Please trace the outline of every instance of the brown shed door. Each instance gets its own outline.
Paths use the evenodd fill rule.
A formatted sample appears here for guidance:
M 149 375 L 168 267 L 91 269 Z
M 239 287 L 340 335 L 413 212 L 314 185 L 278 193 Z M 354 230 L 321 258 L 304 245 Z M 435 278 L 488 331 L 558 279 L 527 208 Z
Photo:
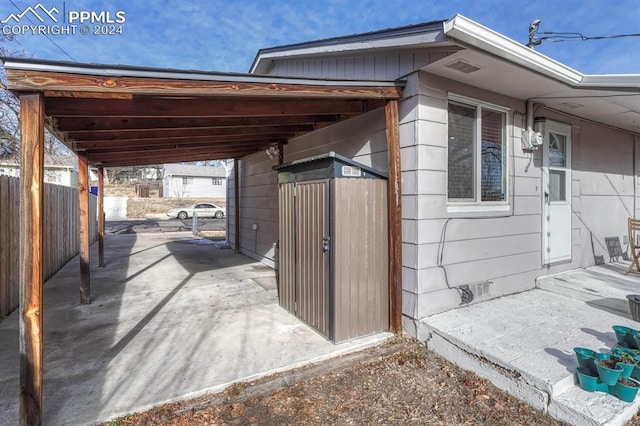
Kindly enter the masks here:
M 296 303 L 296 315 L 324 335 L 329 336 L 329 252 L 324 249 L 329 242 L 329 201 L 328 180 L 296 183 L 295 193 L 295 235 L 296 277 L 295 281 Z
M 279 243 L 278 276 L 278 292 L 279 302 L 281 306 L 290 312 L 295 313 L 296 295 L 296 267 L 295 208 L 295 183 L 285 183 L 279 185 Z

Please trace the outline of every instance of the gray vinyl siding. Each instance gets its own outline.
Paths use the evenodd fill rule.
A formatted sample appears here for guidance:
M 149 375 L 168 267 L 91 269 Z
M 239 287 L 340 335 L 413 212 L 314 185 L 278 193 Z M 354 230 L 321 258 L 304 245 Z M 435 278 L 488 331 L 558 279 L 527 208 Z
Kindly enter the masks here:
M 278 162 L 269 158 L 263 150 L 242 158 L 239 165 L 240 188 L 240 252 L 269 266 L 276 267 L 276 244 L 278 237 L 278 213 L 277 173 L 271 169 Z M 228 238 L 231 246 L 235 248 L 235 203 L 232 201 L 234 197 L 234 183 L 233 172 L 229 175 L 228 205 L 227 210 L 228 218 Z M 257 229 L 253 229 L 255 224 Z
M 575 121 L 573 125 L 573 137 L 580 139 L 574 151 L 572 196 L 574 213 L 573 227 L 574 247 L 582 257 L 579 266 L 589 266 L 594 264 L 594 256 L 603 256 L 605 263 L 609 260 L 604 237 L 619 237 L 624 251 L 626 246 L 622 241 L 627 232 L 627 218 L 633 216 L 636 193 L 635 188 L 633 150 L 634 140 L 633 136 L 590 123 Z
M 550 266 L 542 264 L 542 238 L 541 151 L 536 152 L 527 172 L 530 157 L 521 150 L 520 133 L 524 123 L 520 115 L 513 115 L 513 111 L 525 113 L 524 101 L 508 98 L 421 72 L 420 78 L 417 132 L 417 144 L 402 148 L 403 192 L 403 313 L 412 318 L 419 318 L 457 307 L 460 303 L 458 291 L 450 287 L 470 284 L 477 302 L 533 288 L 537 277 L 566 270 L 593 265 L 595 256 L 603 256 L 605 262 L 609 261 L 604 238 L 614 236 L 621 238 L 626 232 L 626 219 L 634 213 L 635 186 L 633 163 L 633 137 L 602 126 L 552 113 L 543 109 L 537 111 L 536 116 L 572 124 L 572 260 Z M 484 218 L 479 215 L 447 212 L 446 93 L 453 93 L 510 108 L 509 119 L 509 144 L 511 151 L 509 162 L 509 180 L 510 212 L 496 212 L 492 218 Z
M 460 306 L 459 292 L 452 287 L 471 284 L 476 301 L 533 288 L 535 277 L 541 267 L 541 229 L 540 170 L 532 166 L 524 173 L 528 159 L 520 149 L 519 130 L 513 132 L 515 143 L 510 143 L 511 157 L 508 163 L 510 211 L 480 214 L 463 214 L 447 212 L 447 95 L 453 93 L 509 108 L 508 125 L 522 126 L 521 119 L 513 111 L 524 112 L 524 102 L 463 85 L 422 72 L 420 75 L 417 130 L 417 144 L 403 148 L 402 166 L 403 176 L 403 313 L 414 319 Z
M 385 53 L 380 53 L 372 55 L 353 56 L 338 55 L 320 58 L 305 58 L 277 60 L 272 64 L 269 74 L 280 76 L 300 76 L 316 78 L 359 79 L 393 80 L 411 73 L 422 67 L 447 56 L 448 52 L 429 52 L 425 50 L 415 51 Z

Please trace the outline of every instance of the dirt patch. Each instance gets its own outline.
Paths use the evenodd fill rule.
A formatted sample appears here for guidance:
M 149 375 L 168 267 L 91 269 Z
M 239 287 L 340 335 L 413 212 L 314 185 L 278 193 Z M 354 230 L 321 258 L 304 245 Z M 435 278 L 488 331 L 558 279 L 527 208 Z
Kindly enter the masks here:
M 107 425 L 129 425 L 256 424 L 409 424 L 448 425 L 456 424 L 527 425 L 558 425 L 562 424 L 502 391 L 473 373 L 459 368 L 431 352 L 425 350 L 424 346 L 415 340 L 400 338 L 388 344 L 398 346 L 384 355 L 374 352 L 374 357 L 298 381 L 290 378 L 304 376 L 304 370 L 284 373 L 254 382 L 235 384 L 222 393 L 209 395 L 193 400 L 165 405 L 152 410 L 118 419 Z M 271 390 L 264 384 L 273 381 L 279 385 Z M 319 368 L 311 365 L 305 369 Z M 367 352 L 379 350 L 374 347 Z
M 135 184 L 118 184 L 104 183 L 104 191 L 105 195 L 136 197 Z M 97 185 L 97 182 L 92 182 L 92 185 Z
M 149 197 L 138 197 L 136 193 L 136 185 L 131 183 L 121 184 L 115 184 L 105 183 L 104 191 L 105 195 L 122 196 L 127 196 L 127 217 L 133 219 L 144 218 L 149 214 L 165 214 L 169 209 L 189 206 L 198 203 L 212 203 L 224 206 L 226 205 L 226 199 L 200 198 L 185 198 L 181 200 L 173 198 L 159 198 L 157 189 L 150 191 Z

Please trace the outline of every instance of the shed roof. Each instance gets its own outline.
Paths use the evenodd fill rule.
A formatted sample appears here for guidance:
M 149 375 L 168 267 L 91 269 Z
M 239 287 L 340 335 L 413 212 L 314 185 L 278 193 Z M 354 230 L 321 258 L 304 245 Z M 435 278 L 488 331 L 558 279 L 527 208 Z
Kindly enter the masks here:
M 331 151 L 330 152 L 317 155 L 274 166 L 273 169 L 279 172 L 295 169 L 303 169 L 309 167 L 313 167 L 313 164 L 328 160 L 332 162 L 339 162 L 339 163 L 355 167 L 361 169 L 378 178 L 388 179 L 388 173 L 378 170 L 356 161 Z

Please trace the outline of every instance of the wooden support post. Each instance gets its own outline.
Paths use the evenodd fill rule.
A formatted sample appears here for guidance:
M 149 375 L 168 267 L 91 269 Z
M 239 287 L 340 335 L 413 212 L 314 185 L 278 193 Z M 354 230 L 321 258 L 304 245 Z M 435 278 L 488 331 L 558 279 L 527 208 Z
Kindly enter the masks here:
M 391 100 L 386 103 L 385 110 L 386 130 L 388 153 L 388 171 L 389 175 L 388 186 L 389 210 L 389 273 L 390 329 L 395 333 L 400 333 L 402 329 L 402 221 L 401 198 L 401 174 L 399 128 L 398 100 Z
M 79 182 L 78 186 L 80 225 L 79 235 L 80 243 L 79 258 L 80 256 L 80 304 L 91 304 L 90 293 L 90 251 L 89 218 L 89 198 L 88 175 L 88 163 L 86 155 L 78 154 L 78 164 Z
M 235 232 L 234 239 L 235 253 L 240 253 L 240 210 L 239 171 L 240 160 L 236 158 L 234 161 L 234 218 Z
M 43 275 L 42 270 L 43 258 L 44 160 L 44 99 L 41 93 L 25 94 L 20 96 L 21 157 L 21 197 L 20 220 L 20 314 L 19 322 L 20 336 L 20 397 L 19 420 L 21 425 L 38 425 L 42 424 L 43 326 L 42 297 Z
M 105 232 L 104 199 L 104 168 L 99 166 L 98 171 L 98 201 L 97 205 L 98 215 L 98 239 L 99 261 L 99 267 L 105 267 L 104 254 L 104 236 Z

